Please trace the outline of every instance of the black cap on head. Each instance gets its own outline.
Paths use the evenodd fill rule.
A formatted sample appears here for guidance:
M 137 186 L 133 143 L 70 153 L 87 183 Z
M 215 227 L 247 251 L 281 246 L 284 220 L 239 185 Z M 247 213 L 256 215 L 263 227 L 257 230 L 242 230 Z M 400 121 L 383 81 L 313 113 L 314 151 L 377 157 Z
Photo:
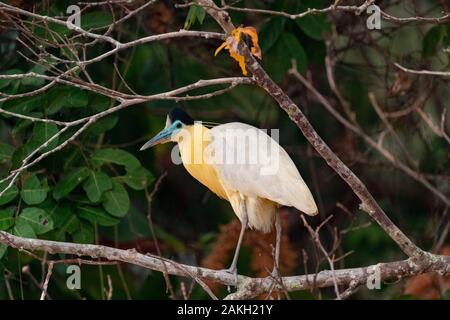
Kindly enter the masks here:
M 170 120 L 172 123 L 178 120 L 182 122 L 182 123 L 186 125 L 190 125 L 194 124 L 194 120 L 183 110 L 177 107 L 175 107 L 169 112 L 168 116 Z

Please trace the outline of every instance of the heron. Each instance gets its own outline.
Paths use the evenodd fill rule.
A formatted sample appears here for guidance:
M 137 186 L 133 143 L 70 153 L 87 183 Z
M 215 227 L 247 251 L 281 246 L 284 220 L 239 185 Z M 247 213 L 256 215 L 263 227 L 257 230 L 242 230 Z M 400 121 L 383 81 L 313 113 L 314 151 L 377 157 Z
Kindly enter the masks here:
M 142 146 L 141 151 L 162 143 L 173 142 L 178 143 L 180 159 L 188 173 L 220 198 L 229 202 L 234 212 L 241 222 L 241 229 L 231 265 L 226 271 L 237 276 L 237 265 L 239 254 L 245 231 L 248 227 L 265 233 L 271 232 L 275 224 L 276 238 L 272 276 L 278 276 L 281 234 L 281 225 L 278 210 L 280 206 L 293 207 L 306 214 L 312 216 L 317 214 L 318 210 L 312 194 L 289 155 L 277 142 L 263 130 L 242 122 L 232 122 L 213 126 L 201 121 L 196 121 L 186 112 L 180 108 L 175 107 L 167 114 L 165 128 Z

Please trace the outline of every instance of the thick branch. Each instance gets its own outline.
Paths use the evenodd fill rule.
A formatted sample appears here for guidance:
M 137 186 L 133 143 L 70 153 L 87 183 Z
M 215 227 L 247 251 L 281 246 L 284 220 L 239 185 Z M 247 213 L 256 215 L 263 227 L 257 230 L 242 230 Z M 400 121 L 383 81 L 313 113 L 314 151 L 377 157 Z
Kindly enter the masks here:
M 0 230 L 0 243 L 21 250 L 43 251 L 53 254 L 61 253 L 94 258 L 102 258 L 111 261 L 119 261 L 140 266 L 145 268 L 178 276 L 195 277 L 206 280 L 211 280 L 226 285 L 235 285 L 235 276 L 227 272 L 186 265 L 167 259 L 152 255 L 145 255 L 133 250 L 123 250 L 100 245 L 80 244 L 25 238 L 16 236 Z M 427 267 L 414 264 L 411 259 L 374 265 L 366 267 L 343 269 L 331 271 L 327 270 L 314 274 L 286 277 L 282 277 L 283 289 L 290 291 L 295 291 L 313 288 L 329 287 L 335 284 L 348 286 L 356 283 L 360 285 L 366 284 L 369 277 L 374 276 L 375 271 L 379 276 L 381 281 L 389 279 L 400 279 L 405 277 L 422 273 L 435 271 L 443 275 L 450 274 L 450 257 L 430 254 L 427 258 Z M 238 275 L 238 291 L 227 297 L 228 299 L 251 298 L 270 290 L 273 283 L 272 278 L 252 278 Z

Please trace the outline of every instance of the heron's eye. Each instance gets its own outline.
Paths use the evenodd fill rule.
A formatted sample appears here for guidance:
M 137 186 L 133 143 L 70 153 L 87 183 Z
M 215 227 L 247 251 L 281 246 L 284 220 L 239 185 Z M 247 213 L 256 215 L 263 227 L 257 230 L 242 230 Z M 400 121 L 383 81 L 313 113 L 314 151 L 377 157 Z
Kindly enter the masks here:
M 180 129 L 182 126 L 182 124 L 181 123 L 177 123 L 176 128 Z

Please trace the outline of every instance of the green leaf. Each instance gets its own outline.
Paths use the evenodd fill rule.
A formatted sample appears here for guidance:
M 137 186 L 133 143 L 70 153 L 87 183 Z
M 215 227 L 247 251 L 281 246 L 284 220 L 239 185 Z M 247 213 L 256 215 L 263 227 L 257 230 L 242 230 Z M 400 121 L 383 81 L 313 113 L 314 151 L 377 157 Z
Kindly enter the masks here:
M 89 12 L 82 15 L 81 16 L 81 28 L 85 30 L 87 30 L 97 28 L 102 28 L 111 25 L 113 22 L 112 16 L 106 12 L 104 11 L 96 11 L 92 12 Z
M 82 167 L 74 170 L 68 174 L 63 176 L 54 188 L 53 193 L 53 199 L 58 200 L 66 196 L 80 184 L 89 175 L 89 171 L 86 167 Z
M 61 102 L 63 103 L 63 107 L 71 108 L 75 108 L 84 107 L 88 105 L 88 96 L 86 92 L 86 91 L 70 87 L 67 87 L 63 92 L 64 99 Z
M 280 17 L 275 17 L 268 20 L 262 27 L 259 33 L 260 45 L 262 52 L 266 52 L 275 44 L 279 37 L 283 32 L 286 22 L 286 18 Z
M 86 134 L 96 136 L 103 133 L 108 131 L 114 128 L 118 122 L 118 116 L 117 114 L 113 114 L 111 115 L 103 118 L 97 121 L 86 130 Z
M 306 53 L 296 37 L 291 33 L 286 32 L 281 35 L 276 43 L 266 56 L 267 58 L 263 63 L 267 71 L 276 82 L 281 82 L 289 69 L 291 68 L 293 59 L 296 61 L 298 72 L 305 73 L 307 66 L 307 58 Z M 274 59 L 278 63 L 273 63 Z
M 34 175 L 26 180 L 21 191 L 21 196 L 24 202 L 29 205 L 35 205 L 41 203 L 46 199 L 49 188 L 45 179 L 43 184 L 41 184 L 38 178 Z
M 11 133 L 14 138 L 23 132 L 30 126 L 34 123 L 33 122 L 29 120 L 17 120 L 17 121 Z M 38 112 L 33 112 L 29 114 L 29 116 L 36 117 L 42 117 L 43 115 L 42 113 Z
M 35 96 L 19 98 L 20 99 L 15 99 L 7 101 L 4 104 L 4 109 L 13 112 L 25 115 L 29 115 L 30 113 L 31 112 L 38 108 L 42 107 L 42 96 L 40 95 L 35 95 Z M 3 115 L 5 117 L 9 117 L 11 116 Z
M 66 232 L 70 234 L 78 230 L 80 221 L 77 217 L 77 215 L 72 212 L 71 207 L 66 203 L 61 204 L 63 205 L 59 204 L 53 209 L 52 208 L 51 214 L 55 228 L 56 232 L 56 237 L 60 238 L 64 240 Z
M 78 229 L 79 221 L 79 220 L 76 214 L 72 214 L 67 222 L 61 229 L 61 230 L 65 230 L 67 232 L 71 234 L 77 230 Z
M 104 111 L 110 107 L 114 102 L 112 99 L 96 93 L 94 93 L 90 91 L 89 93 L 88 91 L 88 98 L 90 107 L 96 112 L 100 112 Z
M 121 221 L 120 220 L 114 217 L 113 217 L 107 213 L 102 209 L 94 207 L 85 206 L 83 207 L 78 207 L 78 216 L 89 221 L 93 223 L 96 223 L 101 226 L 113 226 L 119 223 Z
M 10 209 L 4 209 L 0 210 L 0 230 L 6 230 L 10 228 L 14 225 L 14 210 Z
M 19 191 L 16 185 L 14 185 L 4 192 L 2 196 L 0 196 L 0 206 L 8 203 L 15 199 L 19 192 Z M 0 193 L 7 187 L 9 183 L 7 182 L 5 182 L 0 184 Z
M 16 169 L 22 166 L 23 162 L 23 161 L 33 150 L 33 149 L 29 144 L 25 144 L 18 147 L 14 152 L 11 159 L 11 163 L 12 167 L 11 169 Z
M 7 144 L 0 142 L 0 163 L 10 161 L 13 153 L 14 152 L 14 148 L 11 146 Z
M 187 17 L 185 21 L 184 28 L 184 29 L 188 30 L 197 20 L 200 24 L 202 24 L 206 15 L 206 13 L 204 9 L 200 6 L 196 5 L 192 5 L 189 9 Z
M 55 124 L 51 123 L 46 123 L 40 122 L 36 123 L 33 129 L 33 133 L 31 141 L 27 144 L 34 149 L 40 146 L 45 143 L 56 134 L 59 132 L 58 128 Z M 40 150 L 42 152 L 46 152 L 53 149 L 58 145 L 59 137 L 55 137 L 49 145 Z
M 137 158 L 131 154 L 123 150 L 119 149 L 111 149 L 102 149 L 96 152 L 92 157 L 92 162 L 94 166 L 98 166 L 102 165 L 106 163 L 112 163 L 125 166 L 127 172 L 131 172 L 138 169 L 141 165 Z
M 112 215 L 117 217 L 121 217 L 125 216 L 128 212 L 130 205 L 130 200 L 127 191 L 124 186 L 120 183 L 114 181 L 112 190 L 106 192 L 103 199 L 102 204 L 105 210 Z
M 297 68 L 300 73 L 305 73 L 307 69 L 307 57 L 305 51 L 300 43 L 296 37 L 291 33 L 284 33 L 281 37 L 282 45 L 285 49 L 290 58 L 289 60 L 295 59 L 297 64 Z
M 61 55 L 68 60 L 77 60 L 76 51 L 73 51 L 67 47 L 64 47 L 60 48 Z M 76 74 L 78 74 L 79 69 L 78 71 L 73 72 Z
M 82 90 L 76 88 L 68 87 L 58 87 L 48 92 L 44 99 L 47 101 L 46 107 L 46 111 L 48 115 L 52 115 L 58 112 L 64 108 L 75 108 L 84 107 L 88 105 L 88 96 L 86 92 Z
M 14 82 L 18 80 L 16 79 L 0 79 L 0 89 L 7 87 L 9 84 Z M 0 75 L 8 75 L 17 74 L 21 74 L 23 73 L 21 70 L 17 69 L 11 69 L 4 72 L 1 72 Z
M 154 180 L 154 176 L 152 175 L 150 171 L 149 171 L 143 167 L 139 167 L 138 169 L 134 170 L 131 172 L 127 172 L 126 175 L 117 177 L 116 176 L 115 180 L 122 182 L 126 184 L 131 188 L 135 190 L 142 190 L 147 186 L 151 184 Z
M 432 27 L 426 34 L 424 38 L 422 43 L 423 47 L 422 52 L 423 57 L 428 57 L 432 56 L 437 53 L 438 46 L 444 36 L 445 30 L 443 26 L 439 25 Z
M 34 77 L 27 77 L 22 79 L 21 82 L 22 85 L 26 85 L 36 87 L 42 86 L 45 82 L 45 79 L 36 77 L 32 76 Z M 38 74 L 45 74 L 46 68 L 41 65 L 37 65 L 32 68 L 28 71 Z
M 31 238 L 37 238 L 36 234 L 31 226 L 28 221 L 24 219 L 20 219 L 20 216 L 16 218 L 16 220 L 15 225 L 13 229 L 13 234 L 20 237 Z
M 0 259 L 4 256 L 7 250 L 7 246 L 5 244 L 1 243 L 0 246 Z M 0 267 L 0 271 L 4 271 L 2 270 L 1 269 L 1 265 Z
M 21 214 L 18 216 L 17 221 L 25 221 L 32 227 L 33 231 L 37 234 L 42 234 L 52 230 L 54 227 L 53 219 L 47 212 L 42 209 L 32 207 L 23 210 Z
M 197 11 L 197 19 L 200 24 L 203 24 L 203 22 L 206 16 L 206 12 L 203 7 L 199 7 L 199 9 Z
M 52 22 L 48 22 L 44 24 L 46 25 L 38 24 L 32 24 L 36 27 L 33 28 L 33 32 L 37 37 L 45 39 L 48 41 L 52 43 L 57 43 L 61 41 L 60 37 L 62 37 L 67 36 L 72 31 L 65 26 L 66 25 L 59 24 Z
M 95 231 L 94 227 L 91 223 L 83 221 L 79 221 L 79 225 L 77 230 L 73 232 L 72 236 L 75 243 L 90 244 L 94 242 L 95 238 Z
M 51 215 L 55 228 L 61 228 L 67 223 L 70 218 L 72 214 L 70 205 L 68 203 L 64 202 L 55 202 L 57 203 L 52 203 L 52 205 L 44 209 Z
M 90 171 L 88 178 L 84 181 L 83 187 L 88 197 L 91 202 L 98 202 L 105 191 L 106 191 L 112 188 L 112 182 L 108 175 L 102 172 Z
M 325 15 L 308 15 L 300 19 L 295 19 L 296 23 L 305 34 L 309 37 L 315 40 L 320 41 L 324 41 L 324 35 L 332 29 Z

